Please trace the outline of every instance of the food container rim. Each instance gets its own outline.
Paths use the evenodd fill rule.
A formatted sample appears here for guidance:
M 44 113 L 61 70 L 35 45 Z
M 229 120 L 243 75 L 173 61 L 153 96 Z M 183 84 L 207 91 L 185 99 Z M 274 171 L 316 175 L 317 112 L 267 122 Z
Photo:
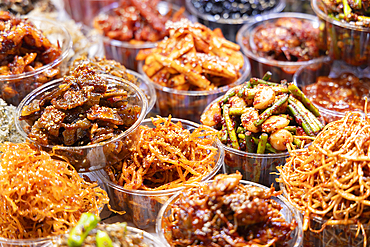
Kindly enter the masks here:
M 232 148 L 233 147 L 226 146 L 225 144 L 221 143 L 221 145 L 225 151 L 225 152 L 232 153 L 237 155 L 242 156 L 253 158 L 268 158 L 280 158 L 287 157 L 289 156 L 289 152 L 278 153 L 274 154 L 264 154 L 250 153 Z M 225 96 L 223 95 L 217 98 L 208 105 L 207 106 L 204 110 L 201 115 L 202 115 L 207 111 L 209 107 L 221 99 L 221 98 Z
M 302 244 L 303 239 L 302 220 L 300 212 L 282 195 L 278 195 L 278 196 L 274 198 L 277 198 L 291 211 L 293 216 L 297 223 L 297 225 L 296 230 L 298 227 L 297 240 L 292 247 L 300 247 Z M 181 195 L 181 191 L 169 198 L 169 200 L 164 203 L 159 212 L 156 221 L 156 233 L 157 233 L 159 237 L 161 242 L 167 246 L 165 247 L 170 247 L 170 246 L 165 238 L 163 234 L 162 227 L 162 219 L 165 212 L 165 211 L 174 200 Z M 261 188 L 265 190 L 269 189 L 269 188 L 261 184 L 256 183 L 251 181 L 241 180 L 240 179 L 240 183 L 245 184 L 243 185 L 253 186 Z M 211 180 L 207 181 L 203 181 L 203 182 L 210 183 L 214 181 L 215 180 Z
M 22 239 L 9 239 L 0 237 L 0 246 L 4 245 L 19 246 L 34 246 L 40 244 L 45 244 L 50 243 L 50 244 L 60 238 L 61 235 L 57 235 L 59 236 L 53 236 L 41 238 Z
M 102 38 L 105 43 L 109 43 L 112 46 L 130 49 L 147 49 L 156 47 L 158 42 L 162 41 L 160 40 L 156 42 L 142 42 L 134 44 L 126 41 L 123 41 L 112 39 L 106 36 L 99 30 L 95 28 L 99 33 L 102 37 Z M 97 16 L 101 15 L 102 14 L 106 14 L 106 12 L 110 11 L 115 8 L 119 6 L 119 2 L 115 2 L 105 7 L 99 12 Z M 176 11 L 180 9 L 181 7 L 176 4 L 166 1 L 163 0 L 158 3 L 158 5 L 169 5 Z M 190 18 L 189 14 L 185 11 L 183 14 L 186 18 Z
M 102 147 L 107 144 L 119 140 L 123 137 L 127 136 L 137 128 L 145 117 L 147 113 L 148 103 L 147 99 L 142 90 L 132 83 L 124 79 L 120 78 L 118 80 L 109 75 L 101 74 L 100 75 L 111 83 L 127 85 L 131 90 L 139 95 L 139 98 L 143 103 L 140 114 L 137 120 L 125 131 L 116 137 L 103 142 L 82 146 L 73 146 L 51 145 L 47 145 L 41 144 L 29 138 L 25 131 L 22 129 L 19 118 L 21 114 L 22 109 L 27 102 L 35 97 L 35 96 L 45 92 L 55 87 L 63 81 L 63 77 L 49 82 L 37 88 L 27 95 L 21 102 L 18 106 L 16 110 L 15 117 L 15 123 L 17 131 L 28 141 L 47 148 L 62 150 L 82 150 L 100 147 Z
M 319 6 L 317 0 L 311 0 L 311 5 L 313 10 L 317 16 L 326 21 L 337 26 L 344 28 L 358 31 L 363 32 L 370 32 L 370 27 L 368 28 L 360 26 L 357 26 L 349 23 L 336 20 L 330 17 L 322 10 L 323 6 Z M 318 0 L 320 1 L 322 0 Z
M 127 230 L 133 233 L 143 235 L 144 239 L 146 238 L 153 242 L 155 242 L 153 243 L 159 246 L 161 246 L 161 242 L 155 237 L 151 234 L 145 231 L 134 227 L 128 226 L 127 225 Z
M 307 67 L 312 66 L 316 64 L 326 63 L 334 61 L 330 57 L 326 56 L 318 59 L 314 61 L 314 60 L 311 61 L 305 65 L 300 67 L 296 72 L 293 77 L 293 82 L 296 86 L 300 87 L 301 82 L 298 82 L 298 77 Z M 327 109 L 321 106 L 316 104 L 317 103 L 312 102 L 314 106 L 318 109 L 322 116 L 323 115 L 328 115 L 337 117 L 341 117 L 341 118 L 345 116 L 347 112 L 341 112 Z M 360 112 L 364 117 L 365 115 L 365 113 L 363 112 L 357 111 Z M 370 113 L 368 113 L 368 116 L 370 116 Z M 314 83 L 316 82 L 312 82 L 312 84 Z
M 317 16 L 312 15 L 303 13 L 291 12 L 285 12 L 281 13 L 275 13 L 259 16 L 254 17 L 251 21 L 242 26 L 240 30 L 237 32 L 236 39 L 237 43 L 240 45 L 241 49 L 246 56 L 260 63 L 266 64 L 272 66 L 277 66 L 281 67 L 288 66 L 302 66 L 312 61 L 315 61 L 321 58 L 316 58 L 306 61 L 298 61 L 294 62 L 290 61 L 284 61 L 272 60 L 259 56 L 253 52 L 252 52 L 243 44 L 243 40 L 245 36 L 245 33 L 255 25 L 257 27 L 266 21 L 270 21 L 271 20 L 285 17 L 296 18 L 304 19 L 312 22 L 318 29 L 320 24 Z
M 138 65 L 138 70 L 141 75 L 152 84 L 154 85 L 155 89 L 170 93 L 177 94 L 177 95 L 194 96 L 205 96 L 222 92 L 226 92 L 229 89 L 242 83 L 247 79 L 251 72 L 251 68 L 249 60 L 243 55 L 244 64 L 241 70 L 243 72 L 242 73 L 239 79 L 234 82 L 228 85 L 223 86 L 213 90 L 191 91 L 173 89 L 173 88 L 166 87 L 152 81 L 146 74 L 143 70 L 143 66 L 144 62 L 140 61 Z
M 229 19 L 219 18 L 221 19 L 216 19 L 213 15 L 207 14 L 203 14 L 198 11 L 197 10 L 193 5 L 190 0 L 186 0 L 185 3 L 186 7 L 190 12 L 190 13 L 198 18 L 200 18 L 207 21 L 214 22 L 221 24 L 242 24 L 250 22 L 254 16 L 250 16 L 247 18 Z M 256 16 L 267 15 L 265 14 L 280 12 L 285 8 L 286 4 L 286 0 L 279 0 L 279 3 L 269 11 L 264 11 L 263 14 L 256 15 Z
M 62 32 L 66 39 L 67 46 L 63 48 L 62 46 L 62 52 L 60 56 L 55 60 L 52 62 L 42 66 L 41 67 L 34 70 L 35 71 L 24 72 L 20 74 L 10 75 L 0 75 L 0 81 L 10 80 L 21 79 L 28 78 L 26 77 L 37 75 L 48 69 L 52 68 L 56 65 L 60 63 L 66 58 L 67 58 L 69 54 L 72 50 L 72 46 L 73 44 L 72 39 L 64 24 L 60 23 L 57 23 L 57 22 L 46 18 L 40 17 L 20 16 L 20 18 L 27 20 L 32 20 L 50 24 L 55 28 L 59 28 Z M 47 35 L 43 33 L 47 38 Z
M 106 184 L 110 187 L 118 191 L 134 195 L 143 196 L 162 196 L 172 194 L 176 192 L 180 191 L 186 187 L 182 187 L 171 189 L 155 191 L 135 190 L 126 189 L 121 186 L 114 183 L 103 175 L 101 170 L 93 172 L 96 177 L 102 180 L 104 184 Z M 221 142 L 216 137 L 216 145 L 218 149 L 219 154 L 219 158 L 217 162 L 211 172 L 204 176 L 201 181 L 207 181 L 219 171 L 224 162 L 224 151 L 221 145 Z M 197 129 L 200 125 L 194 122 L 184 119 L 175 118 L 171 118 L 171 122 L 180 122 L 187 125 L 191 126 Z M 148 118 L 143 120 L 141 124 L 146 124 L 159 119 L 160 118 Z M 167 117 L 163 119 L 168 119 Z M 206 127 L 211 128 L 207 126 Z

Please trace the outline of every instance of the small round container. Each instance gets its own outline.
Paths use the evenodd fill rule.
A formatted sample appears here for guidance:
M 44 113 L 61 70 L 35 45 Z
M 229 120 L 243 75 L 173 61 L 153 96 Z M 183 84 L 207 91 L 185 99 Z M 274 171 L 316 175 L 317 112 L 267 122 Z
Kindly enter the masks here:
M 275 174 L 277 171 L 276 167 L 286 164 L 286 160 L 289 156 L 288 152 L 273 154 L 263 154 L 249 153 L 229 147 L 223 144 L 221 144 L 224 150 L 225 154 L 223 170 L 223 173 L 227 174 L 231 174 L 239 171 L 242 175 L 244 180 L 250 181 L 264 185 L 270 187 L 272 183 L 277 191 L 281 186 L 274 180 L 279 177 Z M 224 96 L 221 96 L 212 102 L 206 107 L 201 115 L 207 111 L 211 105 L 220 100 Z
M 111 181 L 107 173 L 103 169 L 95 172 L 96 179 L 103 182 L 103 187 L 108 193 L 110 200 L 110 206 L 117 211 L 123 211 L 127 212 L 123 216 L 126 220 L 134 223 L 139 229 L 145 229 L 155 225 L 156 218 L 159 211 L 163 204 L 173 195 L 177 192 L 181 191 L 184 187 L 166 190 L 155 191 L 133 190 L 124 189 L 123 187 L 116 184 Z M 202 181 L 207 181 L 213 178 L 221 168 L 224 160 L 224 152 L 219 141 L 217 141 L 213 144 L 218 148 L 218 152 L 215 158 L 215 167 L 211 172 L 203 177 Z M 183 127 L 191 131 L 199 127 L 198 124 L 186 120 L 171 118 L 172 122 L 181 122 Z M 152 119 L 146 119 L 140 124 L 152 128 L 156 127 L 152 124 Z
M 143 49 L 147 49 L 156 47 L 156 42 L 145 42 L 138 44 L 133 44 L 129 42 L 126 42 L 118 40 L 111 39 L 103 35 L 103 42 L 105 51 L 105 55 L 107 59 L 112 59 L 117 61 L 124 65 L 127 68 L 138 72 L 138 62 L 136 59 L 138 52 Z M 160 1 L 157 6 L 159 12 L 163 16 L 167 14 L 171 10 L 176 11 L 181 8 L 171 3 L 164 1 Z M 98 14 L 108 14 L 112 13 L 113 9 L 118 7 L 120 5 L 117 3 L 115 3 L 104 9 Z M 184 16 L 188 17 L 188 15 L 184 12 Z
M 81 22 L 88 26 L 91 25 L 93 19 L 101 10 L 103 8 L 117 1 L 113 0 L 64 0 L 64 8 L 71 18 L 77 22 Z
M 311 0 L 312 8 L 325 27 L 322 31 L 326 42 L 328 54 L 333 60 L 342 60 L 351 65 L 358 66 L 365 66 L 370 64 L 370 28 L 363 27 L 354 25 L 349 23 L 336 20 L 328 16 L 324 4 L 319 0 Z
M 217 18 L 213 15 L 201 13 L 196 9 L 190 0 L 186 0 L 186 7 L 189 12 L 197 18 L 197 21 L 213 30 L 213 29 L 220 28 L 225 38 L 233 42 L 237 41 L 236 40 L 236 34 L 241 27 L 245 24 L 251 22 L 253 16 L 246 18 L 231 19 Z M 286 5 L 286 0 L 277 0 L 278 4 L 269 11 L 264 11 L 262 15 L 273 13 L 277 13 L 283 11 Z
M 247 56 L 251 64 L 251 74 L 253 77 L 262 78 L 267 71 L 273 72 L 270 81 L 279 82 L 285 78 L 288 82 L 292 81 L 294 73 L 302 66 L 303 66 L 316 59 L 308 61 L 299 61 L 295 62 L 289 61 L 281 61 L 268 59 L 264 57 L 259 56 L 253 49 L 255 45 L 252 43 L 254 34 L 256 31 L 256 29 L 269 23 L 274 23 L 279 19 L 284 17 L 293 18 L 310 21 L 312 23 L 313 27 L 319 29 L 319 22 L 318 18 L 312 15 L 300 13 L 285 13 L 268 14 L 270 15 L 257 16 L 248 23 L 241 28 L 237 34 L 237 42 L 241 47 L 242 52 Z M 247 44 L 245 44 L 245 40 L 248 40 Z
M 27 239 L 12 239 L 0 238 L 0 246 L 3 247 L 49 247 L 53 246 L 53 242 L 58 241 L 56 240 L 60 237 L 47 237 L 47 238 Z
M 290 222 L 294 219 L 298 225 L 292 233 L 292 238 L 287 244 L 287 246 L 292 247 L 298 247 L 302 246 L 303 231 L 302 230 L 302 221 L 299 212 L 294 208 L 287 201 L 284 197 L 280 195 L 281 196 L 271 198 L 283 207 L 281 211 L 286 221 Z M 178 193 L 173 196 L 164 204 L 159 213 L 156 224 L 156 231 L 163 245 L 167 247 L 171 247 L 166 239 L 166 235 L 171 234 L 165 230 L 167 221 L 166 218 L 171 215 L 171 206 L 179 197 L 182 193 Z M 269 188 L 262 185 L 248 181 L 241 180 L 240 183 L 244 185 L 258 187 L 266 190 Z M 207 182 L 212 182 L 211 180 Z
M 17 106 L 26 95 L 39 86 L 49 81 L 57 78 L 61 76 L 66 68 L 67 64 L 67 58 L 72 48 L 72 41 L 70 35 L 64 26 L 58 23 L 45 18 L 31 17 L 22 17 L 32 22 L 36 27 L 38 29 L 42 31 L 52 44 L 61 46 L 61 55 L 54 61 L 39 68 L 32 71 L 14 75 L 0 76 L 0 96 L 8 103 Z M 60 71 L 57 76 L 48 79 L 44 74 L 50 70 L 59 67 Z M 8 94 L 8 89 L 14 90 L 18 94 Z
M 245 82 L 250 76 L 250 65 L 247 59 L 244 56 L 244 65 L 241 71 L 241 77 L 233 83 L 213 90 L 203 91 L 190 91 L 178 90 L 166 87 L 153 82 L 145 73 L 142 68 L 144 62 L 140 62 L 139 67 L 139 73 L 154 86 L 157 96 L 157 100 L 153 110 L 153 112 L 163 116 L 167 116 L 170 114 L 174 117 L 190 120 L 199 123 L 201 114 L 208 104 L 212 102 L 212 101 L 226 93 L 229 89 Z
M 325 57 L 301 67 L 295 74 L 293 79 L 293 83 L 297 85 L 300 89 L 316 82 L 319 76 L 328 76 L 334 78 L 338 78 L 341 74 L 346 73 L 350 73 L 360 78 L 366 77 L 370 78 L 370 67 L 363 69 L 359 67 L 355 66 L 351 66 L 342 61 L 334 61 L 328 57 Z M 341 112 L 327 109 L 314 103 L 313 103 L 318 109 L 325 121 L 327 123 L 341 119 L 345 116 L 345 112 Z
M 75 167 L 78 172 L 85 172 L 100 169 L 106 166 L 106 165 L 115 163 L 123 159 L 131 147 L 135 143 L 131 140 L 136 135 L 136 130 L 146 115 L 148 106 L 147 99 L 143 92 L 135 85 L 127 81 L 124 83 L 122 79 L 118 80 L 109 76 L 104 77 L 109 83 L 117 85 L 117 88 L 121 88 L 127 91 L 128 105 L 137 105 L 141 107 L 141 112 L 136 122 L 129 128 L 115 138 L 102 142 L 90 145 L 82 146 L 73 146 L 43 145 L 29 138 L 25 130 L 31 127 L 29 125 L 25 120 L 19 120 L 23 107 L 31 102 L 35 99 L 39 99 L 44 93 L 49 92 L 58 87 L 62 83 L 62 79 L 55 80 L 46 84 L 30 93 L 19 105 L 16 111 L 16 119 L 15 121 L 16 127 L 22 136 L 30 142 L 35 144 L 45 151 L 52 152 L 58 155 L 63 156 L 68 159 L 71 164 Z

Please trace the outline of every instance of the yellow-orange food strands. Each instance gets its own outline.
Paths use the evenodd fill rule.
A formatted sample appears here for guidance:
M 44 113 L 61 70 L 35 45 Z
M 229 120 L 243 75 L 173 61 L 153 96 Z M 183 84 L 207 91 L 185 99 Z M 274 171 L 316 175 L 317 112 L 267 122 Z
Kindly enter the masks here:
M 130 157 L 119 164 L 107 169 L 109 175 L 112 181 L 127 189 L 154 190 L 161 190 L 177 188 L 186 184 L 200 181 L 208 174 L 212 171 L 215 166 L 215 158 L 217 154 L 217 148 L 213 145 L 216 141 L 216 132 L 208 127 L 202 126 L 191 132 L 183 127 L 181 122 L 173 123 L 170 116 L 168 119 L 160 118 L 152 121 L 155 128 L 151 128 L 146 126 L 140 126 L 139 132 L 139 137 L 131 153 Z
M 99 188 L 96 183 L 89 183 L 85 181 L 80 177 L 75 169 L 68 163 L 64 161 L 54 159 L 47 153 L 43 151 L 39 151 L 28 143 L 21 143 L 17 144 L 9 143 L 5 143 L 0 146 L 1 157 L 0 168 L 0 237 L 12 239 L 24 239 L 54 236 L 65 233 L 68 228 L 76 224 L 82 213 L 87 212 L 98 214 L 100 208 L 110 201 L 105 191 Z
M 294 150 L 290 152 L 290 157 L 287 161 L 286 165 L 277 168 L 280 173 L 279 181 L 283 183 L 287 193 L 286 194 L 290 202 L 304 214 L 303 230 L 308 230 L 310 227 L 310 220 L 314 217 L 322 219 L 324 223 L 322 229 L 314 232 L 320 232 L 328 225 L 357 225 L 364 235 L 364 246 L 367 246 L 366 236 L 363 224 L 367 224 L 370 219 L 370 169 L 370 120 L 364 117 L 358 112 L 350 112 L 342 119 L 328 124 L 309 147 L 305 149 Z

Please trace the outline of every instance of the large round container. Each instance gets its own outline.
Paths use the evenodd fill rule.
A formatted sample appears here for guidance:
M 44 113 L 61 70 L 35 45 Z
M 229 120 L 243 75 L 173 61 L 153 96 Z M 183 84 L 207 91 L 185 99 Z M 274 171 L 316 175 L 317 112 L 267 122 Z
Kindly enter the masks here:
M 45 150 L 65 157 L 75 167 L 78 172 L 83 172 L 96 170 L 104 167 L 109 164 L 122 160 L 129 151 L 134 142 L 133 140 L 136 133 L 136 130 L 146 115 L 148 106 L 147 99 L 143 92 L 135 85 L 130 82 L 108 76 L 105 77 L 103 76 L 107 82 L 115 85 L 119 88 L 126 90 L 128 94 L 127 98 L 129 105 L 137 105 L 141 107 L 141 111 L 139 117 L 133 125 L 115 138 L 102 142 L 84 146 L 73 146 L 43 145 L 29 138 L 26 130 L 30 128 L 29 124 L 24 120 L 19 120 L 23 107 L 27 105 L 35 99 L 39 99 L 43 94 L 57 88 L 62 83 L 62 79 L 55 80 L 46 84 L 30 93 L 19 105 L 16 112 L 16 127 L 23 137 Z
M 163 204 L 173 195 L 183 189 L 185 187 L 181 187 L 173 189 L 155 191 L 133 190 L 124 189 L 123 187 L 116 184 L 111 181 L 107 173 L 103 170 L 95 171 L 95 177 L 102 183 L 104 188 L 108 193 L 110 200 L 110 206 L 117 211 L 123 211 L 127 212 L 123 216 L 125 220 L 132 222 L 139 228 L 145 229 L 155 225 L 155 221 L 158 213 Z M 205 174 L 202 181 L 206 181 L 212 179 L 220 169 L 223 163 L 224 157 L 224 152 L 218 139 L 213 145 L 219 149 L 215 158 L 215 166 L 209 174 Z M 181 121 L 183 127 L 191 132 L 200 126 L 198 124 L 185 120 L 173 118 L 170 121 L 175 122 Z M 156 127 L 152 124 L 152 119 L 146 119 L 140 124 L 152 128 Z

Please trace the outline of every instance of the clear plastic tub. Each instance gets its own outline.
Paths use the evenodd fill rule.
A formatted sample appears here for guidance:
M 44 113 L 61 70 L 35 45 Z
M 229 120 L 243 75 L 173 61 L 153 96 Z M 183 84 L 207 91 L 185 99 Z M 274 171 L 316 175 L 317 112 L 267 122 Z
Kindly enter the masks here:
M 47 238 L 27 239 L 18 239 L 20 240 L 12 239 L 0 238 L 0 247 L 49 247 L 53 246 L 53 242 L 57 241 L 59 237 L 47 237 Z
M 292 81 L 294 73 L 301 67 L 309 63 L 315 59 L 308 61 L 299 61 L 295 62 L 289 61 L 281 61 L 268 59 L 264 57 L 259 56 L 253 49 L 255 45 L 252 43 L 254 34 L 256 29 L 269 23 L 274 23 L 279 19 L 285 17 L 292 18 L 296 18 L 302 20 L 306 20 L 312 23 L 313 28 L 320 29 L 319 19 L 315 16 L 307 14 L 299 13 L 291 13 L 285 12 L 283 13 L 276 13 L 267 15 L 259 16 L 254 17 L 250 22 L 246 24 L 241 28 L 237 34 L 237 42 L 241 47 L 242 52 L 247 56 L 250 62 L 251 66 L 251 74 L 253 77 L 262 78 L 267 71 L 272 72 L 272 77 L 270 81 L 279 82 L 285 78 L 288 82 Z M 246 45 L 244 40 L 248 40 L 247 41 Z
M 140 44 L 133 44 L 129 42 L 126 42 L 118 40 L 111 39 L 103 35 L 103 42 L 105 51 L 105 55 L 107 59 L 112 59 L 117 61 L 124 65 L 127 68 L 138 72 L 138 62 L 135 58 L 140 50 L 145 49 L 153 48 L 156 46 L 156 42 L 144 42 Z M 181 8 L 174 4 L 162 1 L 157 4 L 159 13 L 162 15 L 166 15 L 170 10 L 170 8 L 175 11 L 179 10 Z M 115 3 L 104 9 L 98 14 L 110 14 L 114 8 L 116 8 L 120 5 L 117 3 Z M 189 17 L 185 12 L 184 15 L 185 17 Z
M 360 78 L 366 77 L 370 79 L 370 66 L 366 68 L 362 68 L 357 66 L 353 66 L 349 65 L 342 61 L 334 61 L 328 57 L 324 57 L 314 62 L 301 67 L 295 74 L 293 79 L 293 83 L 297 85 L 301 89 L 306 86 L 316 82 L 319 76 L 328 76 L 334 78 L 338 78 L 341 74 L 346 73 L 350 73 Z M 318 109 L 325 121 L 327 123 L 341 119 L 345 116 L 345 112 L 341 112 L 327 109 L 318 105 L 313 103 Z M 363 111 L 360 108 L 359 111 Z M 310 95 L 307 96 L 310 98 Z
M 62 79 L 55 80 L 46 84 L 30 93 L 19 105 L 16 111 L 16 127 L 22 136 L 30 142 L 40 146 L 43 150 L 57 154 L 66 157 L 69 161 L 76 169 L 79 172 L 93 171 L 105 167 L 106 165 L 115 163 L 123 159 L 134 142 L 131 140 L 135 138 L 136 130 L 146 115 L 148 105 L 146 97 L 142 91 L 135 85 L 127 81 L 123 83 L 122 79 L 118 80 L 113 77 L 106 76 L 106 79 L 109 83 L 117 85 L 117 88 L 121 88 L 127 91 L 128 105 L 137 105 L 141 107 L 141 111 L 139 117 L 133 125 L 115 138 L 102 142 L 90 145 L 82 146 L 76 146 L 42 145 L 29 138 L 26 130 L 31 126 L 24 120 L 19 120 L 23 107 L 36 99 L 40 98 L 45 92 L 49 92 L 61 85 Z
M 370 65 L 370 28 L 353 25 L 349 23 L 335 20 L 327 15 L 324 5 L 320 0 L 311 0 L 311 4 L 314 11 L 324 25 L 325 27 L 322 32 L 326 39 L 323 41 L 326 42 L 328 54 L 333 60 L 342 60 L 351 65 L 358 66 L 365 66 Z
M 245 82 L 250 76 L 250 65 L 247 59 L 244 56 L 244 65 L 241 71 L 241 77 L 233 83 L 213 90 L 205 91 L 188 91 L 178 90 L 162 86 L 156 83 L 152 82 L 142 69 L 143 62 L 140 62 L 139 67 L 139 73 L 154 86 L 157 96 L 157 100 L 153 110 L 154 113 L 163 116 L 167 116 L 170 114 L 174 117 L 190 120 L 199 123 L 201 114 L 208 104 L 210 104 L 212 101 L 226 93 L 229 89 Z
M 286 246 L 293 247 L 298 247 L 302 246 L 303 231 L 302 230 L 302 221 L 299 212 L 294 208 L 290 204 L 284 197 L 280 195 L 280 196 L 276 197 L 272 197 L 276 202 L 282 206 L 282 213 L 284 217 L 287 222 L 291 222 L 293 219 L 297 222 L 297 226 L 291 235 L 292 239 L 288 242 Z M 170 247 L 166 239 L 166 235 L 171 234 L 165 230 L 167 221 L 166 218 L 171 215 L 171 206 L 177 199 L 182 193 L 178 193 L 171 197 L 163 206 L 159 212 L 156 224 L 156 231 L 160 239 L 164 246 Z M 241 180 L 240 182 L 244 185 L 258 187 L 266 190 L 269 188 L 262 185 L 253 182 Z
M 231 41 L 236 42 L 236 34 L 241 27 L 245 24 L 251 22 L 254 16 L 247 17 L 249 18 L 227 19 L 221 18 L 217 19 L 214 15 L 200 13 L 194 6 L 191 2 L 191 0 L 186 0 L 186 7 L 192 15 L 194 15 L 197 19 L 197 21 L 203 24 L 209 28 L 213 30 L 213 29 L 220 28 L 225 38 Z M 278 4 L 269 11 L 265 11 L 262 15 L 273 13 L 277 13 L 283 11 L 286 5 L 286 0 L 277 0 Z M 259 16 L 261 15 L 256 15 Z
M 97 180 L 103 182 L 103 187 L 108 193 L 110 200 L 110 206 L 117 211 L 123 211 L 127 212 L 123 216 L 125 220 L 132 222 L 139 228 L 145 229 L 155 225 L 155 221 L 159 211 L 162 206 L 170 197 L 184 188 L 182 187 L 174 189 L 155 191 L 133 190 L 124 189 L 123 187 L 116 184 L 111 181 L 107 173 L 103 170 L 94 172 Z M 203 177 L 202 181 L 206 181 L 212 179 L 220 169 L 223 164 L 224 156 L 224 152 L 219 141 L 215 141 L 214 146 L 218 148 L 218 152 L 215 158 L 215 167 L 211 172 Z M 172 118 L 171 121 L 176 123 L 176 122 L 180 121 L 185 129 L 192 131 L 200 125 L 189 121 L 180 119 Z M 151 119 L 146 119 L 140 124 L 142 125 L 154 128 L 154 126 Z
M 68 56 L 72 48 L 72 41 L 70 35 L 64 26 L 58 23 L 45 18 L 31 17 L 22 17 L 29 20 L 35 25 L 37 29 L 41 30 L 53 45 L 60 45 L 61 49 L 61 55 L 54 61 L 39 68 L 32 71 L 14 75 L 0 76 L 0 96 L 8 103 L 17 106 L 25 96 L 33 90 L 42 85 L 61 76 L 66 68 L 68 60 Z M 55 76 L 49 77 L 50 70 L 54 69 L 59 68 L 59 73 Z M 13 92 L 9 94 L 9 89 Z M 16 94 L 13 93 L 15 90 Z

